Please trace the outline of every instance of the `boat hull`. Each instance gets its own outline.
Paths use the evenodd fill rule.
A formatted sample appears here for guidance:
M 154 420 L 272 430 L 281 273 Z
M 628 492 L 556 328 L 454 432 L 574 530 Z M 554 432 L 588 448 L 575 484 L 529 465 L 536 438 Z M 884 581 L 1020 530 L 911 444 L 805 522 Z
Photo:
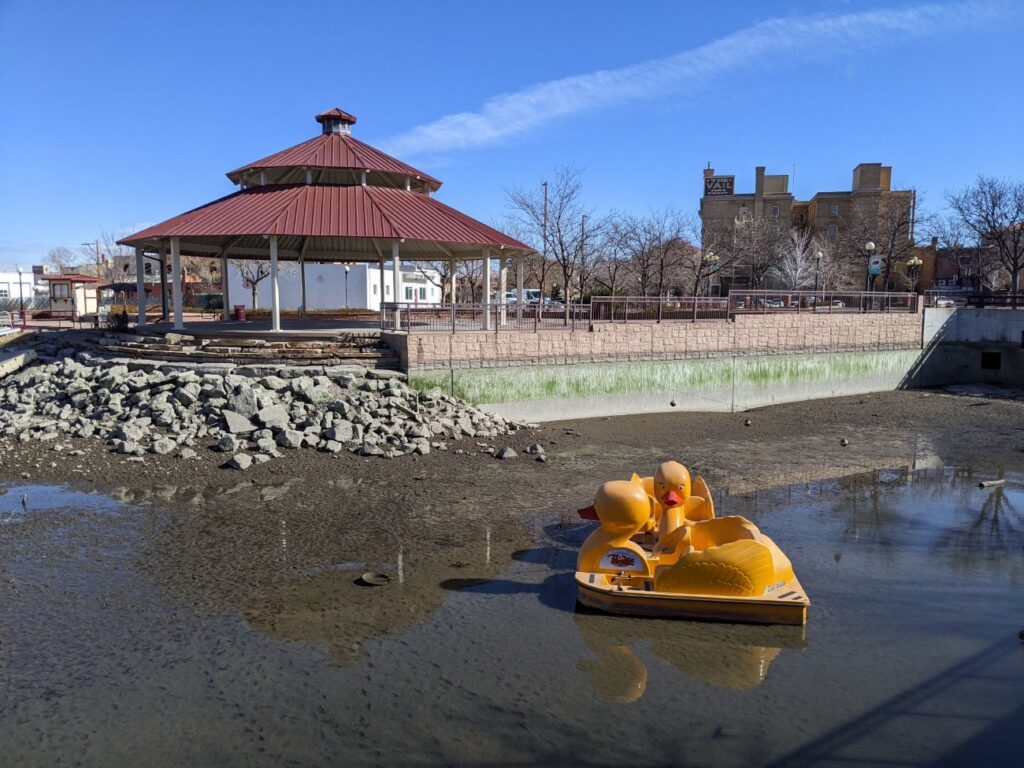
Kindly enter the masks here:
M 799 582 L 795 577 L 772 595 L 759 597 L 675 594 L 634 588 L 620 589 L 601 574 L 577 572 L 578 601 L 589 608 L 620 615 L 732 622 L 736 623 L 805 625 L 810 602 Z

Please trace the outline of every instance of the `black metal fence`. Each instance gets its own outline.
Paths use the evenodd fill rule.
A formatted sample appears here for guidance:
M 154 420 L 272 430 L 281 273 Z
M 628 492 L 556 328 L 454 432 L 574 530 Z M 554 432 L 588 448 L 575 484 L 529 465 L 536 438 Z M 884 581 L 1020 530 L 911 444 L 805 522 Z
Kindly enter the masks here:
M 751 291 L 731 291 L 727 297 L 594 297 L 589 304 L 551 305 L 481 304 L 447 304 L 385 303 L 381 312 L 381 328 L 385 330 L 443 332 L 484 331 L 525 331 L 590 329 L 601 323 L 643 323 L 725 321 L 742 314 L 799 313 L 813 314 L 912 313 L 918 310 L 918 295 L 913 293 L 811 291 Z
M 576 304 L 564 305 L 530 305 L 518 306 L 514 304 L 452 304 L 384 303 L 381 313 L 381 328 L 385 330 L 441 332 L 486 331 L 500 332 L 509 331 L 524 331 L 529 332 L 550 329 L 574 329 L 588 327 L 591 310 L 589 305 Z
M 876 313 L 917 312 L 918 295 L 914 293 L 829 291 L 803 291 L 733 290 L 728 295 L 730 314 L 764 314 L 782 312 L 811 313 Z

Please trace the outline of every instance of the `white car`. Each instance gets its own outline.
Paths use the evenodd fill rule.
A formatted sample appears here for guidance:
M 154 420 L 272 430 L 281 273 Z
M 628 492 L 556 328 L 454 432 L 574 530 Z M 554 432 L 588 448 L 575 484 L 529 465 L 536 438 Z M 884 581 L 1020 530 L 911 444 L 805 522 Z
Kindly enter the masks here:
M 934 301 L 935 307 L 940 308 L 947 308 L 955 306 L 955 302 L 951 298 L 945 297 L 937 297 Z

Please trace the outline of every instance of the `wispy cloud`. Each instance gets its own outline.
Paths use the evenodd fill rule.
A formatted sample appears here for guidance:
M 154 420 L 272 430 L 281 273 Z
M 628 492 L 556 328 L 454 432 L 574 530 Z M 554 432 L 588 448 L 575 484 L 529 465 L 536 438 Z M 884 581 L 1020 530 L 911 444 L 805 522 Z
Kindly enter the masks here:
M 748 66 L 797 61 L 824 55 L 848 54 L 873 47 L 985 24 L 1011 11 L 1002 2 L 971 2 L 946 5 L 930 5 L 838 15 L 772 19 L 753 25 L 693 49 L 618 69 L 604 70 L 552 80 L 491 98 L 479 110 L 448 115 L 382 142 L 387 150 L 403 157 L 470 149 L 497 144 L 550 122 L 576 114 L 667 96 L 678 96 L 707 84 L 710 79 Z

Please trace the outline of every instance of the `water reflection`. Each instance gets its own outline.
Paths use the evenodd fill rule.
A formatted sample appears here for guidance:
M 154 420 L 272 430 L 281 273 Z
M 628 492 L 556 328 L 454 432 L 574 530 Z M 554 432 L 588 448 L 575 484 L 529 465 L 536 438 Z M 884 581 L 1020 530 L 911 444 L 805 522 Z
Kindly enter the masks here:
M 256 630 L 276 637 L 325 647 L 332 663 L 346 668 L 363 662 L 363 645 L 370 640 L 394 634 L 426 622 L 438 609 L 447 595 L 456 574 L 464 574 L 466 582 L 483 583 L 513 565 L 513 554 L 529 541 L 529 534 L 519 523 L 508 525 L 481 525 L 462 530 L 464 543 L 445 542 L 442 538 L 425 537 L 407 552 L 405 545 L 397 544 L 390 559 L 372 559 L 335 563 L 318 572 L 291 579 L 245 598 L 240 607 L 246 622 Z M 392 581 L 384 587 L 368 587 L 359 583 L 359 575 L 366 570 L 375 570 L 392 575 Z
M 592 690 L 603 699 L 618 703 L 628 703 L 643 697 L 647 687 L 648 669 L 636 652 L 639 646 L 648 646 L 653 654 L 688 677 L 718 688 L 745 690 L 754 689 L 766 679 L 770 665 L 783 648 L 802 649 L 806 647 L 805 627 L 786 626 L 773 627 L 617 617 L 579 609 L 575 616 L 575 624 L 586 644 L 596 658 L 579 660 L 576 667 L 588 674 Z

